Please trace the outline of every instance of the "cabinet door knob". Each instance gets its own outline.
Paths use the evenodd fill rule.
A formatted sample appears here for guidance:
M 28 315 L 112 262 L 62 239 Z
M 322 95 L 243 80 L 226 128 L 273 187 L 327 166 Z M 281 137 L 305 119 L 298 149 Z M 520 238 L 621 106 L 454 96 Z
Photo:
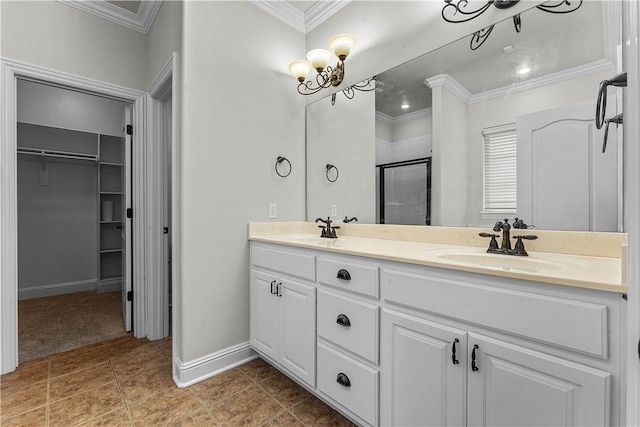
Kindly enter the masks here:
M 337 278 L 341 280 L 345 280 L 346 281 L 351 280 L 351 277 L 349 272 L 345 269 L 340 269 L 337 274 Z
M 336 323 L 339 325 L 345 327 L 350 327 L 351 325 L 350 319 L 344 314 L 340 314 L 337 316 Z
M 274 287 L 276 283 L 276 282 L 274 279 L 271 283 L 271 293 L 273 296 L 274 292 L 275 294 Z
M 459 362 L 456 357 L 456 343 L 459 343 L 459 339 L 455 338 L 457 339 L 454 339 L 452 349 L 452 363 L 455 365 L 459 364 Z
M 339 373 L 337 376 L 337 380 L 336 378 L 337 383 L 346 388 L 352 387 L 349 379 L 347 375 L 343 373 Z
M 472 355 L 471 360 L 472 358 L 471 365 L 472 371 L 474 372 L 479 370 L 476 363 L 476 351 L 479 347 L 477 344 L 473 346 Z

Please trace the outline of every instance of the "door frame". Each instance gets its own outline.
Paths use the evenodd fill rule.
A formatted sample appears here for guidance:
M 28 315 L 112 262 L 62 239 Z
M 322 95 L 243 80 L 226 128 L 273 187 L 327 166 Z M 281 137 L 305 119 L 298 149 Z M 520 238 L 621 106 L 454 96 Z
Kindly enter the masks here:
M 168 224 L 164 215 L 167 193 L 173 189 L 166 187 L 164 143 L 168 138 L 170 150 L 174 153 L 177 139 L 176 125 L 176 108 L 172 108 L 171 117 L 167 117 L 165 109 L 165 101 L 170 98 L 174 103 L 177 95 L 175 81 L 177 61 L 177 53 L 173 53 L 148 89 L 147 100 L 147 139 L 149 147 L 145 168 L 147 181 L 145 202 L 148 209 L 149 233 L 145 242 L 148 259 L 146 266 L 146 277 L 149 283 L 155 283 L 159 286 L 149 286 L 147 295 L 149 308 L 147 315 L 148 338 L 152 340 L 167 337 L 170 331 L 169 324 L 169 287 L 165 276 L 164 266 L 166 262 L 164 251 L 164 239 L 163 228 L 169 226 L 170 245 L 173 245 L 173 224 Z M 165 124 L 167 119 L 171 120 L 172 124 L 170 134 Z
M 17 303 L 18 299 L 17 238 L 17 85 L 18 78 L 39 82 L 43 82 L 84 91 L 131 103 L 134 123 L 132 171 L 133 191 L 132 203 L 134 211 L 132 243 L 144 241 L 145 237 L 144 162 L 145 151 L 146 96 L 144 92 L 20 62 L 2 59 L 0 67 L 0 91 L 3 95 L 0 101 L 0 135 L 2 139 L 0 146 L 0 357 L 0 373 L 12 372 L 18 365 Z M 146 300 L 144 273 L 145 253 L 143 244 L 133 244 L 134 266 L 133 279 L 134 301 L 134 335 L 139 338 L 146 336 Z

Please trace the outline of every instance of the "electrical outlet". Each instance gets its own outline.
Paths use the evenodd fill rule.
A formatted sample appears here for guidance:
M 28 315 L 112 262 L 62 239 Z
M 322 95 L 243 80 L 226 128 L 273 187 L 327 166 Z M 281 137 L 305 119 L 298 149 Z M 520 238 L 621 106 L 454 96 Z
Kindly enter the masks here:
M 275 203 L 269 203 L 269 217 L 270 219 L 274 219 L 277 218 L 277 204 Z
M 337 212 L 337 206 L 336 204 L 332 204 L 330 210 L 330 216 L 335 217 L 338 215 Z

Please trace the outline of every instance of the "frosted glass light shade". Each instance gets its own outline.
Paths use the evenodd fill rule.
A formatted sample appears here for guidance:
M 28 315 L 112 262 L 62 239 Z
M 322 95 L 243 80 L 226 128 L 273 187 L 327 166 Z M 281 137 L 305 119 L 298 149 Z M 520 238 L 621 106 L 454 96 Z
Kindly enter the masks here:
M 326 68 L 331 58 L 331 54 L 328 50 L 322 49 L 315 49 L 307 52 L 307 58 L 310 62 L 313 68 L 320 72 L 325 68 Z
M 353 35 L 345 34 L 340 34 L 330 38 L 328 42 L 329 46 L 333 49 L 334 53 L 340 60 L 344 61 L 349 54 L 351 49 L 355 43 L 355 38 Z
M 309 61 L 303 60 L 297 60 L 289 63 L 289 68 L 298 81 L 303 82 L 306 78 L 310 70 L 312 65 Z

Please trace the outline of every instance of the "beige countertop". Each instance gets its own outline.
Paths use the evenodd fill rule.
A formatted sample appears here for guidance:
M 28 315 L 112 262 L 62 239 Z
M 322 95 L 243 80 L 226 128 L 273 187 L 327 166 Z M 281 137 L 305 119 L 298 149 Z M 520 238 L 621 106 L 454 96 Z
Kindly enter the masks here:
M 317 250 L 470 272 L 613 292 L 626 293 L 624 245 L 627 236 L 617 233 L 592 233 L 550 232 L 527 230 L 527 234 L 539 234 L 539 239 L 548 238 L 550 248 L 563 246 L 564 250 L 553 252 L 543 252 L 535 249 L 544 249 L 544 245 L 527 245 L 528 257 L 511 256 L 485 253 L 489 240 L 477 237 L 477 232 L 489 230 L 458 227 L 427 227 L 339 224 L 338 239 L 321 238 L 316 223 L 250 223 L 249 228 L 249 240 L 259 241 Z M 579 247 L 576 254 L 567 253 L 572 243 Z M 568 241 L 560 245 L 549 241 L 561 238 Z M 512 230 L 512 236 L 519 231 Z M 601 241 L 597 235 L 603 235 Z

